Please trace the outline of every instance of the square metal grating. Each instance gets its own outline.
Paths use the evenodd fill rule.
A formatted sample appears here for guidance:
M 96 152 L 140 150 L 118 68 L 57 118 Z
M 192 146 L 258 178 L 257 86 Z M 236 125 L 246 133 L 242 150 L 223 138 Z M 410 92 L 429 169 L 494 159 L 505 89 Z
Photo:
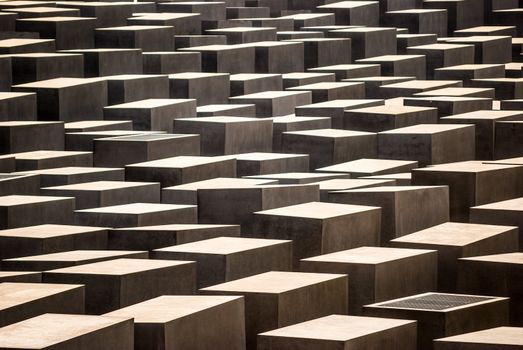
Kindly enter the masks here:
M 388 303 L 383 303 L 379 305 L 382 306 L 411 309 L 434 310 L 443 310 L 493 299 L 492 297 L 487 297 L 463 295 L 445 294 L 441 294 L 435 293 L 401 300 Z

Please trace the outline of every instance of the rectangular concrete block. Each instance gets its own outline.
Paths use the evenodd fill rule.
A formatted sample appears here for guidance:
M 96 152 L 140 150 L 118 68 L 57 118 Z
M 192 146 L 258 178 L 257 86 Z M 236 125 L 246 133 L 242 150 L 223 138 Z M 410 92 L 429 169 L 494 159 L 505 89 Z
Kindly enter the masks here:
M 134 345 L 133 332 L 133 320 L 113 317 L 60 314 L 53 313 L 41 315 L 4 328 L 0 332 L 0 349 L 28 349 L 36 347 L 56 350 L 61 349 L 69 349 L 86 350 L 90 348 L 93 343 L 99 344 L 101 350 L 115 349 L 120 350 L 132 350 Z M 35 330 L 46 335 L 35 339 L 34 334 Z M 64 327 L 65 323 L 69 327 Z
M 196 263 L 189 261 L 167 261 L 140 259 L 118 259 L 46 271 L 42 274 L 44 282 L 51 283 L 85 284 L 86 314 L 99 314 L 111 311 L 166 294 L 191 294 L 195 293 L 196 273 Z
M 90 209 L 76 210 L 74 216 L 75 224 L 80 225 L 113 227 L 115 228 L 124 227 L 147 226 L 163 224 L 192 224 L 197 223 L 197 219 L 196 206 L 190 205 L 178 205 L 154 203 L 133 203 L 127 204 Z
M 138 25 L 132 25 L 128 26 L 100 28 L 95 29 L 94 37 L 95 43 L 97 48 L 140 48 L 144 51 L 148 52 L 155 51 L 172 51 L 174 48 L 174 28 L 170 26 Z
M 330 117 L 314 117 L 302 116 L 289 115 L 272 118 L 273 122 L 273 152 L 282 152 L 282 137 L 284 132 L 291 131 L 323 129 L 331 128 L 332 122 Z
M 426 293 L 364 306 L 364 315 L 376 317 L 386 317 L 416 320 L 418 325 L 417 349 L 432 348 L 433 339 L 504 325 L 508 320 L 508 299 L 504 298 L 457 294 L 433 293 Z
M 34 174 L 0 174 L 0 196 L 15 195 L 36 195 L 40 194 L 40 179 L 38 175 Z
M 474 45 L 445 43 L 438 43 L 436 44 L 431 44 L 418 46 L 414 46 L 407 48 L 407 53 L 410 54 L 425 55 L 427 67 L 426 72 L 429 79 L 434 78 L 434 69 L 445 67 L 466 64 L 470 64 L 474 63 Z
M 296 116 L 306 116 L 327 117 L 331 119 L 331 124 L 333 128 L 339 129 L 343 129 L 343 118 L 345 110 L 349 110 L 369 107 L 383 105 L 385 101 L 377 99 L 335 99 L 337 100 L 315 103 L 308 105 L 300 106 L 295 108 L 295 112 Z
M 378 27 L 370 25 L 366 27 L 360 27 L 345 29 L 334 30 L 329 32 L 330 37 L 350 38 L 352 47 L 352 58 L 353 60 L 384 55 L 394 55 L 397 53 L 396 36 L 396 28 Z
M 231 96 L 246 95 L 266 91 L 275 91 L 282 90 L 282 74 L 266 74 L 262 73 L 256 74 L 234 74 L 230 76 L 231 90 Z
M 520 237 L 519 241 L 520 251 L 523 246 L 523 224 L 520 209 L 523 202 L 521 197 L 517 198 L 470 207 L 470 222 L 472 223 L 496 225 L 515 226 L 519 228 Z
M 448 188 L 444 186 L 384 186 L 359 189 L 355 189 L 329 192 L 328 201 L 336 203 L 373 206 L 380 207 L 382 215 L 381 220 L 382 225 L 380 239 L 380 244 L 386 246 L 390 240 L 449 221 L 449 199 Z
M 434 341 L 434 350 L 444 350 L 461 349 L 465 350 L 472 349 L 483 350 L 499 348 L 522 347 L 523 343 L 521 340 L 521 328 L 517 327 L 508 327 L 497 327 L 469 333 L 438 339 Z
M 375 347 L 388 350 L 399 349 L 412 350 L 416 349 L 416 322 L 407 320 L 394 320 L 385 318 L 337 315 L 331 315 L 262 333 L 258 335 L 258 350 L 283 350 L 293 348 L 297 346 L 305 350 L 310 350 L 319 348 L 328 350 L 344 348 L 349 349 L 371 349 Z
M 317 7 L 318 12 L 322 12 L 333 13 L 335 17 L 335 25 L 350 25 L 373 26 L 379 26 L 379 1 L 366 1 L 362 2 L 360 1 L 356 2 L 352 1 L 342 1 L 323 5 Z
M 205 288 L 199 291 L 204 294 L 221 295 L 242 295 L 245 301 L 246 331 L 247 349 L 256 349 L 256 335 L 262 332 L 332 314 L 347 314 L 347 276 L 336 274 L 322 274 L 291 272 L 279 272 L 273 271 Z M 309 304 L 307 308 L 301 307 L 305 301 Z
M 509 253 L 478 256 L 458 259 L 457 288 L 459 292 L 510 297 L 510 324 L 520 326 L 523 324 L 523 319 L 521 312 L 523 309 L 523 300 L 521 296 L 522 287 L 520 278 L 522 271 L 522 265 L 521 263 L 522 253 L 517 252 L 513 253 Z
M 54 39 L 45 39 L 23 38 L 13 38 L 11 39 L 6 39 L 0 40 L 0 53 L 3 54 L 27 53 L 34 52 L 54 52 L 56 49 L 56 44 Z
M 51 223 L 60 224 L 67 224 L 72 223 L 75 198 L 69 197 L 33 196 L 21 195 L 12 195 L 0 197 L 0 229 L 8 229 L 20 227 Z M 26 215 L 27 212 L 32 212 L 32 215 Z
M 174 26 L 174 35 L 196 35 L 201 34 L 201 17 L 199 13 L 184 13 L 180 12 L 176 13 L 166 12 L 173 3 L 157 3 L 157 7 L 158 13 L 146 13 L 136 14 L 132 17 L 127 19 L 127 23 L 131 25 L 151 25 Z
M 230 89 L 229 74 L 225 73 L 179 73 L 169 75 L 170 98 L 183 99 L 196 99 L 198 106 L 213 104 L 227 103 L 230 93 Z
M 325 172 L 349 174 L 351 178 L 357 178 L 398 173 L 406 172 L 410 173 L 412 169 L 418 168 L 418 161 L 409 161 L 393 160 L 375 159 L 363 158 L 356 160 L 337 164 L 327 167 L 316 169 L 319 172 Z
M 12 73 L 13 78 L 12 85 L 27 83 L 42 80 L 64 77 L 73 77 L 80 78 L 84 77 L 84 63 L 82 55 L 74 53 L 27 53 L 23 54 L 11 55 Z
M 202 188 L 198 189 L 198 211 L 199 222 L 204 223 L 241 224 L 242 234 L 257 237 L 258 233 L 266 233 L 253 230 L 253 213 L 259 211 L 272 209 L 296 204 L 312 202 L 319 200 L 319 189 L 317 185 L 307 185 L 259 185 L 253 186 L 245 185 L 238 187 L 228 187 Z
M 438 112 L 438 118 L 441 118 L 454 115 L 482 110 L 487 110 L 492 109 L 492 98 L 472 97 L 437 96 L 431 97 L 419 97 L 405 98 L 403 102 L 405 106 L 420 106 L 437 108 Z
M 257 93 L 231 97 L 230 99 L 230 103 L 235 104 L 255 104 L 256 108 L 256 117 L 260 118 L 284 116 L 294 113 L 294 108 L 301 105 L 310 104 L 312 101 L 312 93 L 309 91 L 265 91 Z
M 0 154 L 13 153 L 17 153 L 31 151 L 37 151 L 43 149 L 60 151 L 64 149 L 64 124 L 60 122 L 18 121 L 2 121 L 0 124 Z
M 0 240 L 2 249 L 0 251 L 0 259 L 14 258 L 26 256 L 47 254 L 75 250 L 83 250 L 90 249 L 97 250 L 106 249 L 108 244 L 108 235 L 107 228 L 101 227 L 94 227 L 51 224 L 42 224 L 38 225 L 4 230 L 0 231 Z
M 448 292 L 455 292 L 457 283 L 457 274 L 458 258 L 480 255 L 484 255 L 517 251 L 518 247 L 518 231 L 516 227 L 508 226 L 501 226 L 448 222 L 395 239 L 391 241 L 393 247 L 421 249 L 431 249 L 438 250 L 438 290 Z
M 375 158 L 377 154 L 377 135 L 374 133 L 346 130 L 332 129 L 320 129 L 312 130 L 285 132 L 282 135 L 282 151 L 289 153 L 301 153 L 310 155 L 310 168 L 311 170 L 335 164 L 363 158 Z
M 331 101 L 341 99 L 365 99 L 365 87 L 364 83 L 358 82 L 321 82 L 318 83 L 303 85 L 286 89 L 289 91 L 311 91 L 312 95 L 312 102 L 317 103 Z
M 412 185 L 445 185 L 449 186 L 450 207 L 450 217 L 452 221 L 469 222 L 469 208 L 471 207 L 522 196 L 522 189 L 519 181 L 523 167 L 516 165 L 490 164 L 483 164 L 479 162 L 462 162 L 460 163 L 434 166 L 429 168 L 413 170 Z
M 196 108 L 197 113 L 197 117 L 225 116 L 250 117 L 255 117 L 255 104 L 240 104 L 236 105 L 232 104 L 212 104 L 200 106 Z
M 436 290 L 437 284 L 437 254 L 436 250 L 391 248 L 379 247 L 362 247 L 303 259 L 300 263 L 300 270 L 305 272 L 340 273 L 349 275 L 349 315 L 360 315 L 364 305 L 430 291 Z
M 263 234 L 265 238 L 284 239 L 293 239 L 294 266 L 298 267 L 300 259 L 347 249 L 363 246 L 374 246 L 378 244 L 380 227 L 381 209 L 376 207 L 314 202 L 305 203 L 256 212 L 254 214 L 254 231 L 259 234 Z
M 259 175 L 275 173 L 290 172 L 306 172 L 309 168 L 309 156 L 305 154 L 266 153 L 256 152 L 246 153 L 235 156 L 237 160 L 237 175 L 241 177 L 253 175 Z
M 141 48 L 96 48 L 94 49 L 77 49 L 60 51 L 62 52 L 82 54 L 84 65 L 84 76 L 87 78 L 108 76 L 126 74 L 143 74 L 143 61 Z
M 44 195 L 70 197 L 75 197 L 75 209 L 83 209 L 133 203 L 137 202 L 148 203 L 160 203 L 160 183 L 136 182 L 112 181 L 95 181 L 93 182 L 47 187 L 42 188 L 41 193 Z
M 22 121 L 33 121 L 37 119 L 36 106 L 36 93 L 25 93 L 3 92 L 0 95 L 0 120 L 5 121 L 21 120 Z
M 245 350 L 244 303 L 243 297 L 233 296 L 183 296 L 165 295 L 105 314 L 105 316 L 114 317 L 134 318 L 134 349 L 146 350 L 152 347 L 167 349 L 186 348 L 202 350 L 211 347 L 218 350 Z
M 69 349 L 88 350 L 93 343 L 99 343 L 100 350 L 116 349 L 121 350 L 133 350 L 133 320 L 113 317 L 59 314 L 52 313 L 39 316 L 3 328 L 0 334 L 0 349 L 28 349 L 36 347 L 48 349 Z M 34 339 L 35 329 L 46 336 Z M 69 327 L 64 327 L 65 323 Z
M 98 250 L 73 250 L 69 251 L 47 254 L 37 255 L 7 259 L 2 260 L 1 264 L 2 269 L 14 271 L 42 271 L 62 268 L 110 260 L 121 258 L 147 259 L 150 254 L 146 251 L 120 251 Z
M 102 119 L 103 113 L 103 108 L 107 103 L 107 83 L 102 80 L 90 78 L 57 78 L 12 86 L 14 91 L 25 92 L 35 92 L 37 95 L 37 111 L 39 120 L 49 120 L 76 121 L 87 119 Z
M 197 288 L 202 288 L 270 271 L 290 271 L 292 267 L 292 241 L 233 237 L 219 237 L 205 240 L 157 249 L 152 252 L 152 259 L 179 260 L 197 261 Z
M 208 188 L 212 189 L 225 188 L 239 188 L 269 184 L 278 184 L 278 180 L 268 180 L 239 178 L 231 178 L 219 177 L 206 180 L 192 182 L 180 185 L 165 187 L 162 190 L 162 203 L 183 204 L 191 204 L 198 205 L 198 190 Z
M 320 82 L 335 82 L 335 73 L 322 73 L 300 72 L 295 73 L 287 73 L 282 75 L 283 81 L 283 86 L 285 89 L 291 87 L 313 83 Z
M 206 156 L 225 155 L 248 152 L 268 152 L 272 151 L 272 123 L 271 119 L 218 116 L 214 117 L 184 118 L 174 120 L 174 132 L 184 134 L 188 133 L 195 134 L 199 134 L 201 142 L 200 146 L 202 155 Z
M 93 164 L 93 159 L 92 152 L 68 151 L 49 151 L 40 150 L 36 151 L 32 151 L 19 153 L 11 153 L 16 159 L 16 171 L 24 171 L 37 170 L 70 166 L 75 167 L 91 167 Z
M 143 60 L 143 72 L 146 74 L 170 74 L 188 72 L 200 72 L 202 69 L 202 56 L 200 52 L 182 52 L 178 51 L 176 52 L 146 52 L 142 54 Z
M 357 109 L 353 109 L 345 111 L 343 117 L 343 129 L 371 132 L 378 132 L 396 129 L 419 124 L 434 124 L 438 123 L 437 109 L 430 107 L 394 106 L 376 106 Z
M 98 181 L 124 181 L 125 177 L 125 173 L 123 168 L 79 167 L 60 167 L 62 168 L 57 168 L 29 171 L 26 173 L 37 175 L 40 179 L 41 187 L 45 187 L 66 185 L 80 183 Z
M 109 120 L 120 120 L 131 119 L 133 122 L 133 130 L 151 130 L 172 132 L 173 120 L 177 118 L 192 117 L 196 116 L 196 99 L 161 99 L 153 98 L 110 106 L 104 107 L 104 119 Z
M 229 157 L 205 157 L 179 156 L 177 157 L 167 158 L 151 161 L 141 163 L 137 163 L 126 166 L 126 179 L 130 181 L 139 181 L 160 182 L 162 187 L 168 187 L 192 182 L 205 180 L 217 177 L 236 177 L 236 159 Z
M 131 227 L 115 229 L 109 231 L 109 241 L 108 245 L 110 249 L 127 250 L 152 250 L 179 244 L 183 244 L 201 240 L 219 237 L 240 237 L 240 225 L 187 224 L 167 224 L 165 225 L 144 226 L 138 227 Z
M 53 17 L 33 18 L 18 19 L 16 23 L 16 30 L 24 32 L 35 32 L 39 33 L 41 39 L 55 39 L 56 49 L 60 50 L 67 49 L 72 49 L 93 48 L 95 43 L 94 40 L 94 34 L 96 23 L 96 18 L 88 17 L 76 17 L 57 16 Z
M 255 66 L 255 48 L 242 45 L 237 45 L 240 43 L 229 43 L 229 45 L 218 45 L 196 46 L 180 49 L 182 51 L 186 52 L 190 51 L 199 52 L 201 56 L 201 71 L 206 72 L 219 72 L 235 74 L 240 73 L 250 73 L 254 72 Z
M 495 140 L 497 121 L 510 120 L 523 120 L 523 111 L 493 111 L 486 110 L 484 111 L 477 111 L 445 117 L 440 120 L 442 123 L 463 124 L 475 124 L 476 150 L 476 159 L 485 160 L 490 160 L 494 158 L 495 146 Z
M 381 68 L 381 75 L 386 76 L 405 76 L 409 77 L 411 76 L 416 77 L 416 79 L 426 79 L 426 61 L 424 55 L 385 55 L 375 57 L 360 59 L 355 62 L 359 63 L 376 64 L 380 64 Z
M 473 124 L 458 125 L 419 124 L 417 125 L 381 132 L 378 135 L 378 152 L 379 158 L 388 159 L 417 160 L 421 166 L 433 164 L 448 163 L 462 161 L 466 161 L 475 159 L 475 129 Z
M 0 274 L 0 282 L 4 283 L 5 282 L 13 282 L 17 283 L 21 282 L 26 283 L 41 283 L 41 272 L 32 272 L 6 271 L 2 271 Z
M 148 134 L 143 135 L 135 135 L 94 139 L 94 166 L 123 167 L 130 164 L 145 162 L 179 156 L 198 156 L 200 153 L 200 136 L 196 134 Z
M 84 311 L 84 299 L 85 289 L 83 285 L 73 284 L 23 283 L 11 283 L 5 282 L 0 284 L 0 294 L 3 302 L 0 311 L 0 325 L 3 327 L 45 313 L 58 312 L 76 314 L 82 314 Z

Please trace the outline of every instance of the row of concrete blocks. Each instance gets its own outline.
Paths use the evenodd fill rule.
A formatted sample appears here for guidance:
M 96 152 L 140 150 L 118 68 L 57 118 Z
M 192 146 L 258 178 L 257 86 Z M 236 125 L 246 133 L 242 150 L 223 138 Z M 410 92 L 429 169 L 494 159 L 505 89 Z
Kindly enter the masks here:
M 356 64 L 344 64 L 314 68 L 305 73 L 271 74 L 258 73 L 248 74 L 208 73 L 196 72 L 165 75 L 144 75 L 136 74 L 91 78 L 55 78 L 16 85 L 12 87 L 13 93 L 1 93 L 0 103 L 5 111 L 1 112 L 0 118 L 11 120 L 54 120 L 70 121 L 102 119 L 104 115 L 104 107 L 125 104 L 114 108 L 127 108 L 160 109 L 170 101 L 141 101 L 149 99 L 195 99 L 198 106 L 213 104 L 256 104 L 256 117 L 275 117 L 294 113 L 297 106 L 341 99 L 350 99 L 441 96 L 494 98 L 499 100 L 522 99 L 523 84 L 520 78 L 504 78 L 504 65 L 463 65 L 451 66 L 434 70 L 442 80 L 424 80 L 415 78 L 419 72 L 424 72 L 424 64 L 411 64 L 417 61 L 424 63 L 425 55 L 396 55 L 363 60 Z M 195 116 L 194 111 L 181 109 L 173 117 L 180 117 L 183 112 L 189 117 Z M 468 89 L 443 89 L 464 86 Z M 159 130 L 171 131 L 170 126 Z
M 435 33 L 441 36 L 446 36 L 450 32 L 491 22 L 516 25 L 521 29 L 517 21 L 519 14 L 517 1 L 507 1 L 502 4 L 495 4 L 496 10 L 492 9 L 492 1 L 482 3 L 466 0 L 453 2 L 437 1 L 423 1 L 423 10 L 413 1 L 397 1 L 399 5 L 391 5 L 384 1 L 369 1 L 361 3 L 322 1 L 318 3 L 311 2 L 313 14 L 288 11 L 290 15 L 279 17 L 285 10 L 268 7 L 245 7 L 245 2 L 239 1 L 234 4 L 223 2 L 212 2 L 207 5 L 203 2 L 151 3 L 128 3 L 100 6 L 93 4 L 79 4 L 39 2 L 49 7 L 32 8 L 36 2 L 30 3 L 23 8 L 14 7 L 15 2 L 7 2 L 2 9 L 6 13 L 0 18 L 1 28 L 6 31 L 39 32 L 43 37 L 54 31 L 60 36 L 66 37 L 65 31 L 72 29 L 79 32 L 78 27 L 82 26 L 84 38 L 96 28 L 129 25 L 171 25 L 178 29 L 178 34 L 199 34 L 202 30 L 209 30 L 226 27 L 254 26 L 259 27 L 275 27 L 282 31 L 293 31 L 305 26 L 332 25 L 361 25 L 372 26 L 411 23 L 408 28 L 415 33 Z M 159 16 L 151 16 L 156 12 L 165 13 Z M 55 19 L 41 21 L 41 17 Z M 132 18 L 134 12 L 139 14 Z
M 418 303 L 417 309 L 403 310 L 377 304 L 366 306 L 368 316 L 347 316 L 343 314 L 343 302 L 336 293 L 343 294 L 343 274 L 306 274 L 274 272 L 253 277 L 253 281 L 240 281 L 247 284 L 266 283 L 269 276 L 274 281 L 284 280 L 287 287 L 271 288 L 251 288 L 258 293 L 226 290 L 204 291 L 205 295 L 165 295 L 99 316 L 49 313 L 3 327 L 0 331 L 0 347 L 4 349 L 28 349 L 35 345 L 52 349 L 57 342 L 61 349 L 90 349 L 96 343 L 98 349 L 119 349 L 123 350 L 159 348 L 224 349 L 238 350 L 249 349 L 269 349 L 284 350 L 298 347 L 302 349 L 334 349 L 344 346 L 372 349 L 377 346 L 386 350 L 410 350 L 431 348 L 434 338 L 434 349 L 460 349 L 468 344 L 479 350 L 491 349 L 493 345 L 520 345 L 521 328 L 502 326 L 506 320 L 508 298 L 428 293 L 389 302 L 393 304 Z M 49 304 L 61 297 L 79 300 L 83 285 L 53 285 L 56 294 L 44 299 Z M 297 310 L 290 298 L 338 298 L 333 303 L 318 305 L 311 303 L 308 315 L 302 310 Z M 42 294 L 48 284 L 2 283 L 5 293 L 21 288 Z M 275 317 L 269 313 L 258 318 L 257 328 L 252 328 L 249 312 L 263 312 L 264 308 L 279 308 L 281 314 Z M 449 299 L 459 305 L 433 310 L 422 302 Z M 36 329 L 46 334 L 45 339 L 31 339 Z M 464 322 L 467 326 L 448 326 L 453 320 Z M 322 288 L 331 287 L 331 293 L 321 293 Z M 426 329 L 433 325 L 439 329 Z M 259 331 L 269 326 L 269 331 Z M 253 307 L 250 303 L 260 303 Z M 338 314 L 330 314 L 330 309 Z M 404 319 L 381 317 L 400 317 Z
M 94 77 L 106 75 L 152 73 L 174 74 L 180 72 L 238 73 L 283 73 L 302 72 L 306 69 L 322 72 L 316 68 L 350 63 L 355 60 L 357 64 L 377 64 L 378 73 L 368 70 L 367 75 L 413 76 L 419 79 L 435 78 L 437 68 L 466 64 L 504 64 L 513 61 L 512 43 L 511 36 L 490 36 L 454 37 L 437 43 L 434 35 L 422 36 L 423 40 L 396 43 L 396 28 L 373 28 L 363 27 L 329 31 L 331 38 L 308 38 L 279 41 L 263 41 L 271 38 L 264 38 L 248 44 L 216 44 L 184 48 L 175 52 L 171 49 L 164 52 L 143 52 L 139 49 L 90 49 L 64 50 L 54 54 L 54 47 L 40 49 L 34 45 L 43 42 L 48 45 L 49 40 L 39 39 L 8 39 L 0 42 L 0 47 L 5 43 L 5 54 L 1 58 L 2 72 L 11 77 L 13 85 L 59 77 Z M 411 45 L 398 55 L 397 46 L 401 44 Z M 44 53 L 18 52 L 22 46 L 31 51 L 44 51 Z M 9 92 L 9 78 L 0 88 Z M 124 65 L 115 63 L 125 59 Z M 158 42 L 148 38 L 146 42 Z M 360 77 L 352 75 L 344 78 Z
M 0 148 L 6 165 L 0 169 L 4 172 L 40 170 L 48 168 L 70 166 L 127 167 L 129 172 L 134 167 L 147 167 L 152 169 L 163 164 L 176 168 L 176 162 L 166 158 L 185 156 L 202 156 L 201 161 L 213 161 L 205 157 L 230 155 L 229 159 L 235 158 L 235 154 L 278 151 L 286 154 L 260 155 L 258 161 L 286 158 L 302 159 L 298 166 L 286 168 L 275 168 L 276 172 L 317 170 L 324 171 L 339 171 L 339 164 L 363 158 L 374 158 L 417 161 L 421 166 L 479 159 L 491 160 L 522 155 L 518 140 L 521 133 L 522 111 L 476 111 L 442 118 L 438 124 L 436 108 L 407 106 L 397 107 L 378 106 L 345 111 L 343 115 L 344 129 L 325 128 L 309 130 L 284 131 L 298 121 L 310 124 L 329 124 L 329 117 L 295 117 L 268 119 L 237 117 L 209 117 L 176 119 L 174 134 L 127 130 L 74 132 L 65 134 L 65 145 L 68 150 L 64 151 L 64 135 L 63 122 L 0 122 L 0 133 L 5 136 Z M 234 176 L 261 175 L 245 168 L 240 157 L 239 171 L 233 170 L 221 175 Z M 166 186 L 180 184 L 175 180 L 161 183 Z M 21 143 L 27 135 L 31 135 L 31 143 Z M 49 151 L 36 151 L 43 148 Z M 141 180 L 133 176 L 132 180 Z
M 160 224 L 203 223 L 240 224 L 245 235 L 294 235 L 292 225 L 279 232 L 278 222 L 266 221 L 271 211 L 283 208 L 291 212 L 295 210 L 302 215 L 291 215 L 290 222 L 301 222 L 300 217 L 314 219 L 315 208 L 339 211 L 349 220 L 360 211 L 350 205 L 370 206 L 357 222 L 367 229 L 347 229 L 341 224 L 329 226 L 334 237 L 346 234 L 347 249 L 355 241 L 363 240 L 368 245 L 388 244 L 389 240 L 448 221 L 450 213 L 451 220 L 466 222 L 470 221 L 469 208 L 495 201 L 501 201 L 521 196 L 522 190 L 518 178 L 521 174 L 521 165 L 510 165 L 508 161 L 504 164 L 490 164 L 466 163 L 415 170 L 412 182 L 414 186 L 390 186 L 396 184 L 385 176 L 375 176 L 368 179 L 347 179 L 350 174 L 336 173 L 320 173 L 314 177 L 298 173 L 252 176 L 247 179 L 213 179 L 162 189 L 162 203 L 160 203 L 159 183 L 100 181 L 43 188 L 42 193 L 54 196 L 3 196 L 2 228 L 14 228 L 51 222 L 70 224 L 74 220 L 77 224 L 113 227 L 124 227 Z M 330 246 L 329 240 L 324 237 L 324 243 L 308 249 L 306 245 L 296 252 L 297 258 L 303 258 L 319 252 L 323 246 Z M 11 185 L 35 182 L 34 176 L 6 176 L 6 185 Z M 278 178 L 291 180 L 294 175 L 294 181 L 304 180 L 319 182 L 311 184 L 274 185 Z M 304 231 L 321 238 L 324 233 L 323 227 L 302 227 Z M 101 169 L 88 175 L 108 176 L 112 169 Z M 28 217 L 19 214 L 32 209 L 36 214 Z M 62 173 L 71 172 L 82 169 L 64 169 Z M 496 183 L 496 179 L 504 177 L 503 183 Z M 326 213 L 325 220 L 336 217 Z M 407 168 L 413 164 L 403 164 L 402 168 Z M 340 203 L 334 205 L 325 202 Z

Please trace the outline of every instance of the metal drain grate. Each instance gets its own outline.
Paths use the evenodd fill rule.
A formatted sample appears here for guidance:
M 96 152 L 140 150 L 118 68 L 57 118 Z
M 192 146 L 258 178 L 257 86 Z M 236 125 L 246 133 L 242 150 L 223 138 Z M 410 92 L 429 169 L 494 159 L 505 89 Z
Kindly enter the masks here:
M 443 310 L 488 300 L 495 299 L 491 297 L 484 297 L 463 295 L 441 294 L 436 293 L 427 295 L 405 299 L 403 300 L 380 304 L 381 306 L 413 309 L 432 310 Z

